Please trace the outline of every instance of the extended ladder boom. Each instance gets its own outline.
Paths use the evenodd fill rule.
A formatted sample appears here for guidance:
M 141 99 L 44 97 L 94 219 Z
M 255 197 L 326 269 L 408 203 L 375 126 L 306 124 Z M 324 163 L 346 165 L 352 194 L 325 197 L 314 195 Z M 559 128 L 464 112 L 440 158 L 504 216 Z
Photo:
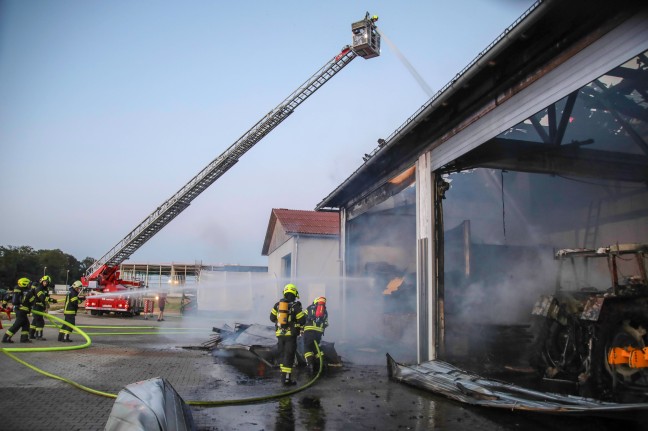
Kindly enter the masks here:
M 275 108 L 267 114 L 219 156 L 215 159 L 129 233 L 114 247 L 87 269 L 86 278 L 90 280 L 96 279 L 99 274 L 107 268 L 114 268 L 127 259 L 147 241 L 190 205 L 195 198 L 226 172 L 250 149 L 291 114 L 303 102 L 354 59 L 358 55 L 369 58 L 379 55 L 379 38 L 367 53 L 367 41 L 361 46 L 356 47 L 356 41 L 352 47 L 346 46 L 339 55 L 330 60 L 317 72 Z M 374 22 L 366 18 L 359 23 L 366 23 L 367 32 L 376 35 Z

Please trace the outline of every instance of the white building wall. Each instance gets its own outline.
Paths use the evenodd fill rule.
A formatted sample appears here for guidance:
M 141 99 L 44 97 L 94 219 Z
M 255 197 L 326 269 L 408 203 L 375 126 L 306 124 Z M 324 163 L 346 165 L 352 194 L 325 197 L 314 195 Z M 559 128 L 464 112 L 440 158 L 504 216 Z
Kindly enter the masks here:
M 280 288 L 283 288 L 285 278 L 283 276 L 283 265 L 282 258 L 291 253 L 292 265 L 292 271 L 294 271 L 294 265 L 295 260 L 294 251 L 295 238 L 290 238 L 273 251 L 268 256 L 268 273 L 276 282 L 278 295 L 281 293 Z M 294 272 L 293 273 L 289 278 L 293 277 Z
M 268 276 L 276 282 L 276 294 L 277 298 L 281 297 L 283 286 L 289 282 L 296 284 L 299 290 L 302 304 L 307 305 L 318 296 L 326 296 L 329 301 L 329 309 L 334 309 L 340 306 L 341 300 L 341 280 L 339 254 L 339 238 L 292 237 L 268 255 Z M 291 277 L 286 278 L 282 277 L 282 258 L 291 253 L 292 265 Z
M 339 256 L 339 238 L 321 238 L 299 237 L 296 241 L 298 256 L 295 281 L 299 283 L 300 294 L 302 303 L 309 304 L 318 296 L 325 296 L 332 301 L 339 297 L 341 280 Z M 334 307 L 333 302 L 329 306 Z

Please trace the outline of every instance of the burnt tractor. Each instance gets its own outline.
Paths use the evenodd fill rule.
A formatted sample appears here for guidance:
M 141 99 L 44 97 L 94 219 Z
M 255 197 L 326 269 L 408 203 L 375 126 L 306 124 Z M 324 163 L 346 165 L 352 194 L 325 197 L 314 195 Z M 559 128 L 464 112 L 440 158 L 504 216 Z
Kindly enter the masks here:
M 540 372 L 544 379 L 570 383 L 579 395 L 618 402 L 648 401 L 648 285 L 646 272 L 648 252 L 648 244 L 618 244 L 596 249 L 563 249 L 554 254 L 559 266 L 555 292 L 551 295 L 543 295 L 537 300 L 532 311 L 534 332 L 536 337 L 530 363 Z

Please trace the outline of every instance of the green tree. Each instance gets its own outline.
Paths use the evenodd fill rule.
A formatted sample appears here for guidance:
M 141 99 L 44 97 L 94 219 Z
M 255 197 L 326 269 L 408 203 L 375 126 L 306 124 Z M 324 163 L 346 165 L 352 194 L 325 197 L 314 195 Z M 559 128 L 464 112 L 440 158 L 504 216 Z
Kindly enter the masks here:
M 45 273 L 51 276 L 55 284 L 65 284 L 67 279 L 69 284 L 83 275 L 88 266 L 94 263 L 94 259 L 87 257 L 81 262 L 74 257 L 58 249 L 50 250 L 35 250 L 31 247 L 27 246 L 16 247 L 12 246 L 0 246 L 0 288 L 7 289 L 13 288 L 18 278 L 27 277 L 34 281 L 39 280 Z

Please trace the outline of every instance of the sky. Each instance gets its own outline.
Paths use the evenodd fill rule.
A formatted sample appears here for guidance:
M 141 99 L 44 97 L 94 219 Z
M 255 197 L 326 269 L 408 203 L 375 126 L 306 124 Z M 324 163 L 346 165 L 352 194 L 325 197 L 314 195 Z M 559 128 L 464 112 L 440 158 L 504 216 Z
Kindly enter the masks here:
M 311 210 L 363 164 L 362 157 L 404 123 L 435 92 L 442 88 L 533 4 L 534 0 L 494 0 L 326 1 L 195 1 L 0 0 L 0 246 L 30 246 L 36 249 L 59 249 L 78 258 L 100 258 L 157 208 L 351 42 L 351 24 L 369 14 L 379 16 L 378 25 L 385 39 L 380 57 L 366 60 L 359 56 L 295 110 L 293 114 L 242 157 L 240 161 L 192 202 L 180 215 L 135 252 L 128 262 L 268 265 L 261 252 L 272 208 Z

